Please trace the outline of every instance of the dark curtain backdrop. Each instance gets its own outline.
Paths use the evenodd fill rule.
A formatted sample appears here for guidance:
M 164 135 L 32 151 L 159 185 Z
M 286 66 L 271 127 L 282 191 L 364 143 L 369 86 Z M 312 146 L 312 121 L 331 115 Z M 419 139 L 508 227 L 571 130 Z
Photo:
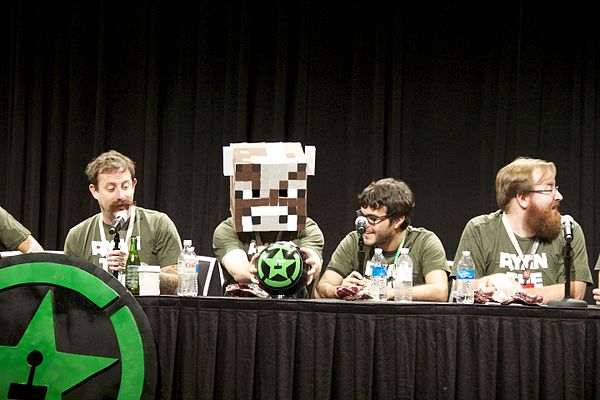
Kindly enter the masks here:
M 68 229 L 99 209 L 88 192 L 83 169 L 94 156 L 113 147 L 137 161 L 137 203 L 169 213 L 183 238 L 192 238 L 199 254 L 211 254 L 212 229 L 229 214 L 228 179 L 222 175 L 222 145 L 243 141 L 296 141 L 317 147 L 316 175 L 309 178 L 309 214 L 319 223 L 326 237 L 326 260 L 347 231 L 353 229 L 356 194 L 371 181 L 391 175 L 407 181 L 418 198 L 413 223 L 437 232 L 452 259 L 464 224 L 473 216 L 495 210 L 494 180 L 497 170 L 520 154 L 547 159 L 557 163 L 563 213 L 571 214 L 585 230 L 591 269 L 600 249 L 600 179 L 599 98 L 599 26 L 594 2 L 495 1 L 491 2 L 301 1 L 171 1 L 11 2 L 0 6 L 0 204 L 25 223 L 47 249 L 61 249 Z

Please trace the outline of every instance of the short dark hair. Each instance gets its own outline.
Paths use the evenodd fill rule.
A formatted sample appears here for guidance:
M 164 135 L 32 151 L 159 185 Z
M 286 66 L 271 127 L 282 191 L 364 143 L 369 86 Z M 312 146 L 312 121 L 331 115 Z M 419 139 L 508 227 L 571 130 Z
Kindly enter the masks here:
M 415 198 L 413 193 L 407 184 L 403 181 L 392 178 L 384 178 L 369 184 L 358 196 L 358 202 L 361 207 L 370 207 L 374 209 L 378 209 L 385 205 L 387 209 L 387 215 L 389 219 L 397 218 L 402 216 L 406 217 L 400 228 L 404 231 L 410 223 L 411 215 L 415 205 Z
M 101 154 L 89 163 L 86 167 L 85 172 L 88 178 L 89 182 L 96 186 L 98 182 L 98 175 L 102 173 L 108 173 L 121 170 L 127 170 L 131 173 L 131 178 L 135 179 L 135 163 L 128 157 L 114 150 L 111 150 Z

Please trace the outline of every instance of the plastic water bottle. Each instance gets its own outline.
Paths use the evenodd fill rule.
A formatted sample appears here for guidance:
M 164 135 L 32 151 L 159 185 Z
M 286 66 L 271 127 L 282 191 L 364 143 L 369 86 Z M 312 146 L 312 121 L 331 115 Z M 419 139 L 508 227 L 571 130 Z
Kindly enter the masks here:
M 468 304 L 473 304 L 474 300 L 474 290 L 475 266 L 470 251 L 463 251 L 456 270 L 457 285 L 456 290 L 453 295 L 457 302 L 457 303 Z
M 370 261 L 371 272 L 372 280 L 375 290 L 374 291 L 376 297 L 375 300 L 383 301 L 387 301 L 387 264 L 382 252 L 382 248 L 375 248 L 375 252 L 373 256 Z
M 394 300 L 402 302 L 412 302 L 413 272 L 413 263 L 409 253 L 409 249 L 402 247 L 400 255 L 396 261 L 395 268 L 394 285 Z
M 198 292 L 197 271 L 197 260 L 191 240 L 183 240 L 183 249 L 178 258 L 178 290 L 177 292 L 179 296 L 197 296 Z

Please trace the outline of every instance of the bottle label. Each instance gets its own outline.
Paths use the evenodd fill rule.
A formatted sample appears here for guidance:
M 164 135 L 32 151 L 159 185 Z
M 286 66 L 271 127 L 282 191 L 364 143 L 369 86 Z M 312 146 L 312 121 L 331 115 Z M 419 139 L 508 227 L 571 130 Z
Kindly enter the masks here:
M 377 277 L 381 276 L 386 277 L 387 275 L 387 271 L 385 266 L 381 265 L 373 265 L 371 269 L 372 269 L 372 275 L 373 277 Z
M 125 281 L 125 285 L 128 290 L 133 294 L 139 294 L 139 265 L 127 265 L 126 268 Z
M 457 270 L 457 279 L 462 280 L 471 279 L 475 279 L 475 271 L 471 269 L 465 269 L 461 270 Z
M 196 273 L 197 271 L 197 263 L 192 261 L 185 263 L 185 271 L 188 273 Z

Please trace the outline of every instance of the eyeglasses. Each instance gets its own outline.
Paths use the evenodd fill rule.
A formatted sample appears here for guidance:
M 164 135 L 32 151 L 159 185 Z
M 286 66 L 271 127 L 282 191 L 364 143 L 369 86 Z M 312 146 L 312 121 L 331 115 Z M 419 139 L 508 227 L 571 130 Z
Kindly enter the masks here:
M 361 211 L 360 209 L 356 211 L 356 215 L 359 216 L 364 216 L 368 221 L 371 225 L 375 225 L 388 218 L 389 218 L 389 215 L 384 215 L 380 216 L 373 214 L 364 215 Z
M 540 189 L 530 190 L 529 193 L 539 193 L 554 196 L 556 192 L 559 188 L 559 186 L 558 185 L 548 189 Z

